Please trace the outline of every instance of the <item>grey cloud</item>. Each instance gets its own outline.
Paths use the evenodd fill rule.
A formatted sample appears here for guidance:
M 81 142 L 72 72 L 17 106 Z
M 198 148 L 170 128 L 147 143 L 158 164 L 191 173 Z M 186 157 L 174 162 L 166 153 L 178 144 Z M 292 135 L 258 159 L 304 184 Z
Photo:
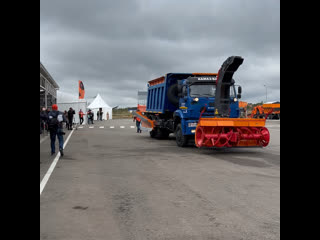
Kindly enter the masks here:
M 76 91 L 76 83 L 79 79 L 83 80 L 88 95 L 95 95 L 98 91 L 110 105 L 136 105 L 137 90 L 145 90 L 147 81 L 169 72 L 217 72 L 223 61 L 230 55 L 239 55 L 245 58 L 244 64 L 239 69 L 235 77 L 243 87 L 243 100 L 254 101 L 260 101 L 265 99 L 265 84 L 268 90 L 268 99 L 280 100 L 280 48 L 279 1 L 204 1 L 148 1 L 144 0 L 130 1 L 57 1 L 41 0 L 40 15 L 40 56 L 43 63 L 61 87 L 61 90 Z

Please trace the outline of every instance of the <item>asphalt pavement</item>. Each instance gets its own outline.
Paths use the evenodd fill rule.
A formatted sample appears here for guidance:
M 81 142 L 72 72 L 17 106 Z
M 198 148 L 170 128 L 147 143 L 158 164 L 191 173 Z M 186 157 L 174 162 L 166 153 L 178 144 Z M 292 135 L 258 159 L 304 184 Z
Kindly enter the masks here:
M 213 150 L 209 149 L 199 149 L 191 145 L 185 148 L 176 147 L 174 135 L 168 140 L 151 139 L 148 132 L 136 133 L 135 124 L 131 119 L 96 122 L 91 128 L 87 125 L 72 131 L 67 131 L 66 139 L 72 134 L 65 148 L 63 157 L 50 156 L 49 138 L 40 138 L 40 184 L 45 176 L 49 177 L 40 196 L 40 239 L 47 240 L 55 239 L 64 240 L 130 240 L 134 239 L 141 240 L 150 239 L 155 240 L 166 239 L 179 240 L 204 239 L 249 240 L 280 239 L 280 121 L 274 120 L 266 121 L 271 135 L 271 141 L 268 147 L 262 148 Z M 57 162 L 52 172 L 48 176 L 48 170 L 56 158 Z

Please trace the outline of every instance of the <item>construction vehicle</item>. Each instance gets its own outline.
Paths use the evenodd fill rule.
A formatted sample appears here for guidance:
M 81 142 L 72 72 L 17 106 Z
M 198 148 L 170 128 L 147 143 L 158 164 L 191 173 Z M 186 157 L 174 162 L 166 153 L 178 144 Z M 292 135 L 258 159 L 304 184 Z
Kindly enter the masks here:
M 139 110 L 141 112 L 145 112 L 146 110 L 146 105 L 142 105 L 138 104 L 137 106 L 137 110 Z
M 239 107 L 240 113 L 240 117 L 244 118 L 247 117 L 247 109 L 248 103 L 243 101 L 239 101 Z
M 230 147 L 264 147 L 268 145 L 270 138 L 269 130 L 265 126 L 265 119 L 240 118 L 239 103 L 238 99 L 240 99 L 242 90 L 241 85 L 236 89 L 233 74 L 243 62 L 243 58 L 236 56 L 231 56 L 223 64 L 218 73 L 168 73 L 164 76 L 155 79 L 148 82 L 148 90 L 147 107 L 145 112 L 139 111 L 132 113 L 141 119 L 145 126 L 151 128 L 150 135 L 153 138 L 167 138 L 170 133 L 174 133 L 176 137 L 176 142 L 179 147 L 187 147 L 188 141 L 194 139 L 196 147 L 211 147 L 215 148 Z
M 254 118 L 265 118 L 265 113 L 264 109 L 262 105 L 258 105 L 256 106 L 252 109 L 251 116 L 249 117 Z
M 269 113 L 268 118 L 269 119 L 280 119 L 280 102 L 268 102 L 262 105 L 262 106 L 264 110 L 264 111 Z

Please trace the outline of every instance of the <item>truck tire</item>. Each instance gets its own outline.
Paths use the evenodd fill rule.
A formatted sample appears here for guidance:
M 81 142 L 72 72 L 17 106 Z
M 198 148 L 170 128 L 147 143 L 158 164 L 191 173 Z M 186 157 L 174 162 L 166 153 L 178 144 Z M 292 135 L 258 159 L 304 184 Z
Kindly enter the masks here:
M 171 85 L 168 89 L 167 94 L 169 102 L 173 104 L 174 106 L 178 107 L 179 105 L 178 88 L 178 84 L 175 84 Z
M 156 132 L 153 130 L 150 131 L 150 136 L 151 138 L 155 138 L 156 136 Z
M 169 137 L 170 132 L 168 130 L 164 129 L 162 129 L 161 132 L 161 138 L 166 139 Z
M 180 123 L 179 125 L 178 123 L 175 134 L 176 138 L 176 142 L 179 147 L 183 147 L 187 146 L 188 142 L 188 136 L 184 135 L 183 134 L 182 128 Z

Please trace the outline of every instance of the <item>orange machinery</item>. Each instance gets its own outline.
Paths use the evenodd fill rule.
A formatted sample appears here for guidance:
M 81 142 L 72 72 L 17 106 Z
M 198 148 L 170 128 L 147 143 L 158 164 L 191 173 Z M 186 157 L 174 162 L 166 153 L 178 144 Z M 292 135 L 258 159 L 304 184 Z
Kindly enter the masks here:
M 146 110 L 146 105 L 139 105 L 138 103 L 137 107 L 137 111 L 138 110 L 141 112 L 145 112 Z
M 243 101 L 239 101 L 240 117 L 243 117 L 241 118 L 245 117 L 246 119 L 247 115 L 247 107 L 248 103 Z
M 263 108 L 265 112 L 269 112 L 269 114 L 268 118 L 271 119 L 280 119 L 280 102 L 274 102 L 272 103 L 266 103 L 262 105 Z
M 252 109 L 251 116 L 249 117 L 254 118 L 265 118 L 265 113 L 264 109 L 262 105 L 257 105 L 259 106 L 256 106 Z
M 230 97 L 228 94 L 233 81 L 233 74 L 244 61 L 243 57 L 233 56 L 227 59 L 222 65 L 218 73 L 216 86 L 215 105 L 215 117 L 202 117 L 202 114 L 205 110 L 201 114 L 197 126 L 195 134 L 195 142 L 197 147 L 214 147 L 218 148 L 225 147 L 265 147 L 269 144 L 270 138 L 270 134 L 268 130 L 265 126 L 266 119 L 242 118 L 229 118 L 230 108 Z

